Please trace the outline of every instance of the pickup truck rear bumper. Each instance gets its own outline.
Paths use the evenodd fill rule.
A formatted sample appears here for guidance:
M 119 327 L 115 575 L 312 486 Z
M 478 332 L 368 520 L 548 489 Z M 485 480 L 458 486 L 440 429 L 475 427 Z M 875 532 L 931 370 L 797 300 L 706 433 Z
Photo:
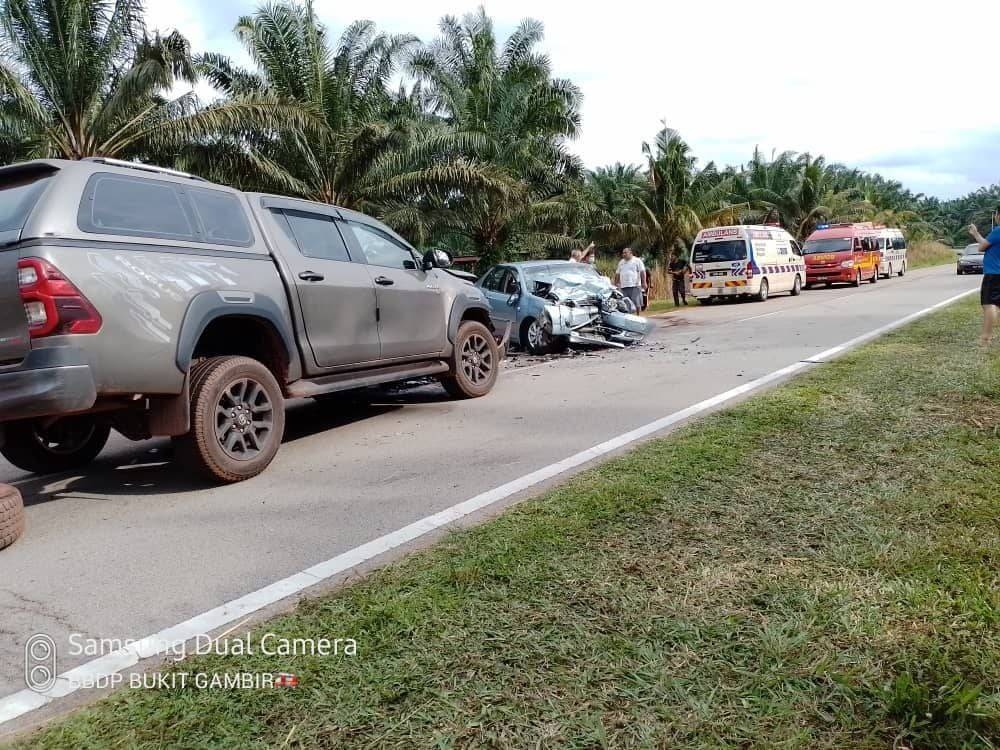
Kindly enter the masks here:
M 32 350 L 22 363 L 13 369 L 0 369 L 0 422 L 44 416 L 50 416 L 83 411 L 93 406 L 96 400 L 96 387 L 90 366 L 76 349 L 66 347 Z

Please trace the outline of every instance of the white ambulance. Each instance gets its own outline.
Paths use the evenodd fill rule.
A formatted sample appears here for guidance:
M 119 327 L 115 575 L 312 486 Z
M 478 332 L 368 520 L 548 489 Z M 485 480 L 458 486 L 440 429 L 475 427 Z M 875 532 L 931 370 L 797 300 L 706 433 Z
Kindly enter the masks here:
M 899 229 L 887 228 L 880 228 L 878 240 L 881 257 L 880 264 L 880 276 L 888 278 L 895 274 L 901 277 L 904 276 L 907 266 L 907 245 L 904 235 Z
M 707 229 L 699 232 L 692 247 L 691 262 L 692 273 L 691 294 L 703 304 L 730 297 L 750 298 L 765 301 L 771 293 L 788 291 L 794 297 L 800 293 L 806 277 L 806 269 L 800 246 L 790 234 L 779 227 L 742 225 Z

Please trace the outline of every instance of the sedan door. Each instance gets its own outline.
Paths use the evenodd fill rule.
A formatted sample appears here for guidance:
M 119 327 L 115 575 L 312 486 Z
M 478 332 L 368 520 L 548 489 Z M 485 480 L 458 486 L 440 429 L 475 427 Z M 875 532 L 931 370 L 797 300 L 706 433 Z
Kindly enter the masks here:
M 509 323 L 516 328 L 517 305 L 518 299 L 512 299 L 512 294 L 516 287 L 518 277 L 515 269 L 507 266 L 497 266 L 484 277 L 481 287 L 488 300 L 491 311 L 491 319 L 496 333 L 502 333 Z
M 324 214 L 289 209 L 271 212 L 275 223 L 282 231 L 292 250 L 281 253 L 287 264 L 299 299 L 306 336 L 319 368 L 330 368 L 374 362 L 380 358 L 380 344 L 378 331 L 375 287 L 364 263 L 353 262 L 346 245 L 333 218 Z
M 442 354 L 447 347 L 447 330 L 449 310 L 445 309 L 446 301 L 437 278 L 438 270 L 424 271 L 421 262 L 410 248 L 379 228 L 357 221 L 348 220 L 339 222 L 353 254 L 362 252 L 367 261 L 367 269 L 376 288 L 379 336 L 381 343 L 381 358 L 385 360 L 418 357 Z

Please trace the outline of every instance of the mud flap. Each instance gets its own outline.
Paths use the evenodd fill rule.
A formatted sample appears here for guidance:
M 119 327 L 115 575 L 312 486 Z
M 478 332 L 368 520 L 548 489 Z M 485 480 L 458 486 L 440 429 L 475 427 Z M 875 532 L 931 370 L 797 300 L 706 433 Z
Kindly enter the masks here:
M 506 328 L 502 337 L 498 338 L 497 341 L 500 356 L 501 360 L 506 358 L 512 329 L 512 322 L 508 321 Z

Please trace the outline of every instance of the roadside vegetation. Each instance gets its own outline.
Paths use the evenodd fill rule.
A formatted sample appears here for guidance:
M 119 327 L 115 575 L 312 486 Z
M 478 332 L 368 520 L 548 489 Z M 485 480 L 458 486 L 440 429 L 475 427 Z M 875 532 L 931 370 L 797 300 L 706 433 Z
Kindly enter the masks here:
M 596 240 L 605 259 L 630 244 L 641 254 L 660 261 L 674 248 L 686 249 L 699 229 L 723 223 L 777 221 L 802 240 L 820 222 L 872 220 L 904 229 L 911 241 L 934 239 L 963 243 L 968 222 L 987 222 L 1000 188 L 984 189 L 962 200 L 944 202 L 910 192 L 897 182 L 839 165 L 812 154 L 755 152 L 747 163 L 733 167 L 700 162 L 680 133 L 666 127 L 634 151 L 639 161 L 586 170 L 570 147 L 581 126 L 581 92 L 572 82 L 557 77 L 543 49 L 543 26 L 526 19 L 506 39 L 498 38 L 492 21 L 481 9 L 462 18 L 443 17 L 437 39 L 422 41 L 408 34 L 389 35 L 365 20 L 334 30 L 320 24 L 311 1 L 267 3 L 233 23 L 233 32 L 253 63 L 246 69 L 212 50 L 192 50 L 182 30 L 149 31 L 144 25 L 142 0 L 0 0 L 0 164 L 33 158 L 107 156 L 171 166 L 242 188 L 278 192 L 360 209 L 385 221 L 420 247 L 441 247 L 461 256 L 478 256 L 480 269 L 499 260 L 565 256 L 569 248 Z M 197 82 L 209 82 L 218 96 L 202 102 L 192 93 Z
M 262 657 L 199 658 L 182 665 L 186 671 L 294 671 L 301 681 L 298 689 L 259 691 L 132 691 L 118 694 L 16 745 L 19 750 L 142 748 L 632 747 L 991 748 L 1000 743 L 1000 453 L 1000 364 L 973 346 L 978 326 L 977 302 L 969 299 L 772 391 L 603 465 L 479 528 L 459 533 L 336 594 L 308 600 L 260 630 L 293 637 L 352 637 L 359 642 L 357 657 L 285 660 Z
M 954 263 L 956 259 L 956 253 L 955 248 L 938 241 L 921 240 L 911 245 L 907 252 L 907 259 L 910 270 L 937 265 Z

